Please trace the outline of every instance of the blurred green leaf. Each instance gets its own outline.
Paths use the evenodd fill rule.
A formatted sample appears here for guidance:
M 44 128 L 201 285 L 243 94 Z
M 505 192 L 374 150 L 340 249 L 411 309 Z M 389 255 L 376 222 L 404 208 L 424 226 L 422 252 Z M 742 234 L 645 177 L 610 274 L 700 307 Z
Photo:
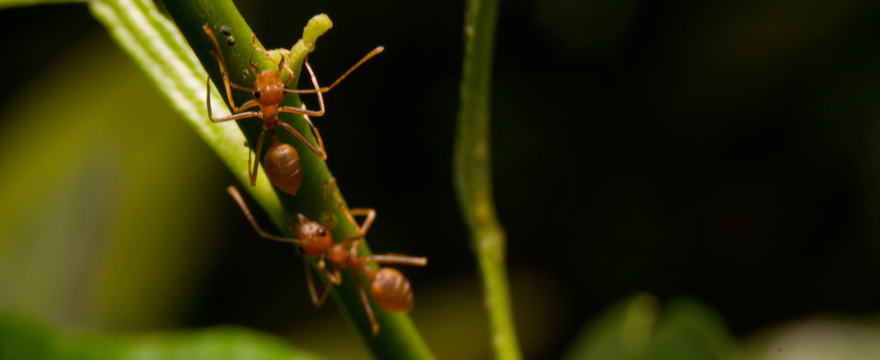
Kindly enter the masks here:
M 7 315 L 0 315 L 0 358 L 21 360 L 60 359 L 104 360 L 121 359 L 184 359 L 188 360 L 203 359 L 217 360 L 230 359 L 275 359 L 294 360 L 321 359 L 320 357 L 298 349 L 267 335 L 236 327 L 223 327 L 184 333 L 174 333 L 130 335 L 65 334 L 29 319 Z
M 612 360 L 673 359 L 678 360 L 701 359 L 736 359 L 741 358 L 739 347 L 726 328 L 720 317 L 711 310 L 697 302 L 689 299 L 680 299 L 672 301 L 665 312 L 661 310 L 659 303 L 651 294 L 640 294 L 612 306 L 582 330 L 564 357 L 568 360 L 584 359 L 597 360 L 607 359 Z
M 215 260 L 216 235 L 223 225 L 215 223 L 219 205 L 228 200 L 217 195 L 225 186 L 220 162 L 179 119 L 135 66 L 105 36 L 79 43 L 72 52 L 60 53 L 57 62 L 43 69 L 38 77 L 17 91 L 17 95 L 0 114 L 5 119 L 0 134 L 4 149 L 0 156 L 0 210 L 0 308 L 32 314 L 56 323 L 76 327 L 127 329 L 148 329 L 177 325 L 178 313 L 199 289 L 195 284 Z
M 647 359 L 718 359 L 716 360 L 741 358 L 739 345 L 730 333 L 720 315 L 697 301 L 687 298 L 682 298 L 671 301 L 662 315 L 653 334 L 648 350 Z
M 0 0 L 0 9 L 17 6 L 28 6 L 44 4 L 49 4 L 72 3 L 79 3 L 88 1 L 86 0 Z
M 641 294 L 611 306 L 582 330 L 567 353 L 563 358 L 568 360 L 587 359 L 641 359 L 644 355 L 650 338 L 650 334 L 657 320 L 659 309 L 657 301 L 653 296 L 646 294 Z

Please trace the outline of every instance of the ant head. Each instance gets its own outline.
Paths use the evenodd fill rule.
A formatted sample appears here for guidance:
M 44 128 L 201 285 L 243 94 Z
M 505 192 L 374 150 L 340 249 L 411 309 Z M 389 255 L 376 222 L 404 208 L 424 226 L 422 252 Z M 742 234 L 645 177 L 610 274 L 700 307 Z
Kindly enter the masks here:
M 325 252 L 333 245 L 332 235 L 328 229 L 313 221 L 309 220 L 301 214 L 296 214 L 299 224 L 296 228 L 295 234 L 297 238 L 301 243 L 300 245 L 303 252 L 312 257 L 318 257 Z
M 286 86 L 280 74 L 280 69 L 278 72 L 267 70 L 260 72 L 252 62 L 249 62 L 249 66 L 256 77 L 253 94 L 255 100 L 262 106 L 267 106 L 276 105 L 283 101 L 285 94 L 284 90 Z

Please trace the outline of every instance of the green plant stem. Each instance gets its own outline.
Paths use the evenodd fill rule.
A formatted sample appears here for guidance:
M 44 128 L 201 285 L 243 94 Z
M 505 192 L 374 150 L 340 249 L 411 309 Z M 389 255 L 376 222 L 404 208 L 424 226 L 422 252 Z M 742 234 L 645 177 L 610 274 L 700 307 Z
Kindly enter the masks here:
M 455 144 L 454 165 L 454 180 L 462 212 L 471 232 L 472 247 L 476 253 L 484 289 L 484 303 L 489 315 L 492 345 L 497 359 L 520 359 L 521 355 L 513 322 L 505 263 L 506 236 L 496 216 L 492 192 L 490 145 L 491 97 L 491 75 L 498 7 L 498 0 L 470 0 L 465 27 L 466 42 L 460 103 Z
M 281 141 L 293 145 L 300 154 L 304 175 L 302 186 L 295 197 L 274 189 L 261 169 L 256 187 L 251 187 L 247 178 L 248 148 L 244 146 L 244 138 L 251 147 L 255 144 L 263 125 L 258 118 L 238 120 L 239 133 L 233 124 L 214 124 L 208 118 L 205 106 L 205 81 L 209 74 L 213 84 L 224 84 L 216 60 L 209 54 L 215 47 L 201 27 L 207 24 L 217 37 L 232 81 L 244 86 L 252 86 L 254 79 L 248 68 L 248 61 L 253 61 L 259 69 L 277 70 L 277 65 L 255 50 L 250 41 L 251 30 L 230 0 L 213 1 L 206 7 L 199 1 L 170 1 L 164 6 L 178 28 L 166 20 L 148 0 L 97 0 L 90 3 L 92 11 L 105 25 L 118 43 L 131 55 L 173 105 L 217 153 L 257 202 L 288 237 L 292 234 L 283 224 L 297 212 L 315 220 L 326 223 L 327 218 L 322 185 L 332 177 L 326 164 L 300 141 L 285 131 L 277 132 Z M 343 271 L 343 285 L 334 288 L 333 298 L 362 341 L 378 359 L 429 359 L 433 357 L 408 315 L 389 312 L 372 302 L 372 307 L 382 331 L 376 338 L 371 338 L 371 329 L 350 271 Z M 305 56 L 314 49 L 314 40 L 330 27 L 328 18 L 326 23 L 312 21 L 303 36 L 309 41 L 294 46 L 290 53 L 290 67 L 298 75 Z M 337 240 L 357 235 L 357 230 L 347 222 L 338 207 L 330 206 L 337 225 L 330 231 Z M 311 132 L 302 117 L 285 114 L 283 119 L 314 143 Z M 225 100 L 212 86 L 212 100 L 215 117 L 230 113 L 221 105 Z M 253 98 L 251 92 L 233 90 L 232 95 L 238 106 Z M 236 41 L 234 46 L 228 46 L 220 32 L 221 25 L 229 26 Z M 288 95 L 282 105 L 299 107 L 300 103 L 297 96 Z M 370 255 L 366 241 L 362 241 L 358 253 Z M 328 152 L 332 155 L 332 143 Z

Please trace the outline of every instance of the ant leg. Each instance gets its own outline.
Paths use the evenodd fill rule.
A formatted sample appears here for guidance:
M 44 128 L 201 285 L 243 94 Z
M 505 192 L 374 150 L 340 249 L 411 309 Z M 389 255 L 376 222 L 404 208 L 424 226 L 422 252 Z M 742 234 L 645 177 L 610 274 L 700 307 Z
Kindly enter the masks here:
M 328 297 L 333 286 L 337 286 L 341 284 L 342 280 L 342 276 L 339 268 L 334 265 L 334 271 L 330 272 L 326 267 L 325 263 L 322 255 L 322 260 L 319 262 L 318 267 L 324 274 L 327 278 L 328 281 L 323 292 L 321 297 L 318 302 L 317 306 L 321 306 L 325 302 Z
M 361 65 L 369 59 L 383 51 L 385 47 L 379 46 L 365 56 L 341 76 L 333 83 L 329 86 L 324 88 L 319 89 L 316 85 L 316 88 L 312 90 L 284 90 L 287 92 L 300 94 L 315 93 L 319 92 L 322 93 L 330 91 L 334 87 L 338 84 L 352 72 Z
M 333 286 L 333 283 L 329 282 L 326 285 L 321 297 L 316 304 L 317 307 L 321 307 L 326 301 L 328 297 Z
M 255 89 L 251 88 L 248 88 L 231 82 L 229 79 L 228 71 L 225 66 L 225 63 L 222 57 L 222 52 L 218 53 L 211 50 L 210 53 L 218 62 L 220 66 L 221 74 L 224 80 L 224 83 L 227 90 L 227 96 L 231 97 L 230 87 L 239 90 L 251 92 Z M 252 69 L 255 75 L 259 73 Z
M 206 89 L 206 100 L 209 116 L 213 122 L 219 122 L 231 120 L 229 117 L 217 119 L 213 119 L 211 112 L 210 87 L 210 76 L 207 80 Z M 240 107 L 235 106 L 234 102 L 233 102 L 231 96 L 229 99 L 231 104 L 233 108 L 233 113 L 239 113 L 250 108 L 260 105 L 254 100 L 250 100 L 245 103 Z M 254 112 L 252 111 L 247 114 L 259 114 L 259 112 Z M 249 115 L 252 116 L 257 116 L 262 117 L 259 115 Z
M 316 291 L 311 269 L 307 261 L 304 261 L 308 288 L 312 302 L 317 307 L 321 307 L 326 300 L 333 286 L 341 284 L 341 275 L 338 270 L 333 273 L 326 269 L 324 255 L 322 255 L 318 262 L 318 268 L 324 273 L 328 280 L 328 281 L 319 299 Z
M 252 162 L 252 154 L 253 152 L 248 149 L 248 164 L 247 168 L 249 171 L 249 175 L 248 173 L 249 179 L 251 174 L 250 171 Z M 246 148 L 247 147 L 247 143 L 245 143 Z M 293 231 L 291 231 L 291 233 L 296 233 Z M 290 225 L 288 221 L 288 226 Z
M 334 196 L 340 209 L 346 216 L 349 221 L 358 231 L 360 239 L 365 236 L 375 219 L 376 215 L 376 210 L 367 208 L 346 209 L 338 192 L 339 191 L 334 191 Z M 367 216 L 363 224 L 359 226 L 353 216 Z M 330 181 L 332 186 L 336 188 L 336 179 L 333 177 Z
M 329 219 L 329 223 L 326 227 L 326 229 L 330 229 L 333 227 L 334 223 L 333 217 L 331 211 L 328 198 L 328 181 L 325 181 L 323 185 L 323 192 L 328 215 Z
M 377 336 L 380 328 L 376 320 L 370 305 L 364 289 L 361 282 L 361 278 L 360 274 L 356 273 L 355 274 L 356 285 L 358 289 L 361 301 L 363 304 L 367 315 L 371 324 L 372 334 L 373 337 Z
M 305 115 L 318 116 L 323 116 L 325 112 L 325 107 L 323 99 L 322 92 L 314 92 L 317 94 L 319 102 L 320 110 L 316 111 L 303 108 L 298 108 L 285 106 L 279 107 L 278 111 L 287 112 Z M 312 82 L 315 88 L 318 89 L 319 87 L 316 77 L 307 59 L 303 62 L 310 73 Z M 285 92 L 294 93 L 299 93 L 299 90 L 294 90 L 284 89 Z
M 257 45 L 256 40 L 255 34 L 251 34 L 251 38 L 252 44 L 255 50 L 261 53 L 267 57 L 270 61 L 274 62 L 279 66 L 279 70 L 283 69 L 289 72 L 291 76 L 289 78 L 284 84 L 286 85 L 290 83 L 294 78 L 294 73 L 289 67 L 288 63 L 284 59 L 285 57 L 289 57 L 289 50 L 284 49 L 278 50 L 281 54 L 282 60 L 277 60 L 266 50 Z
M 316 307 L 320 307 L 319 303 L 319 299 L 317 295 L 313 278 L 311 268 L 308 263 L 308 261 L 304 260 L 304 264 L 307 282 L 307 285 L 310 296 L 313 303 Z M 327 284 L 330 285 L 330 283 Z
M 254 117 L 261 117 L 261 112 L 249 111 L 247 112 L 242 112 L 233 114 L 225 117 L 217 118 L 209 118 L 213 123 L 217 123 L 224 122 L 232 120 L 237 120 L 245 118 Z M 209 117 L 211 115 L 209 110 Z
M 257 100 L 251 100 L 249 101 L 248 101 L 240 107 L 237 107 L 233 106 L 233 112 L 238 113 L 239 113 L 250 108 L 257 106 L 260 104 L 255 101 Z M 258 112 L 253 112 L 256 113 L 260 113 Z
M 288 79 L 288 80 L 284 82 L 285 88 L 296 78 L 295 75 L 289 66 L 290 52 L 287 50 L 281 49 L 282 57 L 282 61 L 286 56 L 288 60 L 289 61 L 284 61 L 284 70 L 288 71 L 291 75 Z M 279 65 L 279 71 L 281 67 L 281 66 L 280 62 Z
M 322 157 L 322 159 L 326 161 L 327 157 L 326 152 L 322 138 L 319 131 L 310 119 L 308 115 L 303 114 L 302 116 L 306 121 L 315 136 L 322 154 L 318 155 Z M 302 104 L 302 108 L 304 109 L 306 105 Z
M 248 169 L 249 171 L 249 177 L 251 186 L 255 186 L 256 178 L 259 167 L 260 158 L 264 137 L 266 131 L 264 128 L 258 139 L 257 145 L 254 151 L 255 151 L 256 158 L 253 165 L 253 171 L 251 171 L 250 156 L 249 157 Z
M 295 77 L 294 73 L 289 67 L 288 63 L 285 59 L 285 55 L 283 53 L 279 62 L 278 63 L 278 69 L 277 73 L 280 79 L 282 71 L 287 70 L 290 74 L 288 80 L 283 83 L 285 87 L 291 82 L 292 82 Z M 289 51 L 284 51 L 289 55 Z M 275 61 L 270 56 L 269 58 Z
M 214 123 L 227 122 L 225 121 L 236 120 L 252 117 L 260 117 L 263 115 L 259 112 L 251 111 L 245 112 L 241 112 L 237 113 L 224 117 L 219 118 L 215 118 L 211 117 L 210 104 L 208 104 L 209 110 L 209 119 Z
M 416 257 L 394 254 L 391 253 L 383 255 L 375 255 L 364 257 L 365 261 L 370 261 L 378 263 L 391 264 L 396 264 L 416 266 L 426 266 L 428 260 L 424 257 Z
M 251 117 L 262 117 L 261 113 L 253 111 L 247 112 L 240 112 L 258 104 L 253 100 L 247 102 L 240 108 L 235 108 L 233 111 L 237 113 L 229 116 L 213 119 L 210 92 L 210 78 L 208 78 L 206 85 L 206 105 L 209 118 L 212 122 L 217 123 Z
M 218 52 L 210 51 L 210 54 L 218 61 L 222 77 L 223 77 L 228 99 L 231 106 L 236 110 L 236 107 L 232 98 L 230 87 L 246 91 L 253 91 L 253 89 L 249 89 L 239 85 L 230 82 L 228 74 L 219 44 L 213 33 L 207 25 L 203 25 L 203 30 L 211 39 L 215 46 Z M 238 112 L 241 110 L 237 110 L 234 112 Z
M 342 279 L 341 274 L 338 268 L 334 268 L 334 272 L 330 272 L 326 267 L 325 256 L 323 253 L 318 261 L 317 266 L 324 274 L 327 278 L 328 281 L 320 297 L 318 297 L 310 267 L 307 261 L 304 261 L 308 288 L 313 304 L 317 307 L 321 307 L 328 297 L 330 291 L 334 285 L 340 285 Z
M 350 210 L 346 212 L 348 217 L 352 220 L 354 219 L 354 216 L 365 216 L 366 218 L 363 223 L 360 227 L 360 232 L 361 236 L 366 236 L 366 232 L 367 233 L 376 217 L 376 210 L 369 208 L 356 208 Z
M 307 141 L 304 136 L 288 124 L 283 122 L 279 122 L 279 125 L 287 130 L 295 136 L 305 144 L 309 149 L 323 160 L 327 160 L 327 157 L 323 143 L 322 139 L 316 127 L 309 121 L 310 126 L 312 129 L 319 144 L 320 150 Z
M 362 236 L 356 236 L 345 239 L 338 244 L 343 247 L 350 246 L 349 251 L 350 252 L 349 256 L 353 258 L 358 256 L 357 249 L 360 243 L 363 238 Z
M 275 61 L 271 56 L 268 51 L 265 50 L 256 44 L 256 35 L 252 33 L 251 36 L 252 45 L 256 51 L 257 51 L 263 54 L 268 58 L 274 62 Z
M 268 233 L 261 229 L 249 210 L 237 189 L 233 186 L 229 186 L 227 190 L 242 210 L 246 217 L 258 234 L 260 236 L 267 239 L 276 241 L 297 244 L 301 244 L 298 239 L 287 238 L 273 235 Z
M 332 272 L 326 268 L 325 254 L 322 254 L 320 259 L 317 265 L 318 269 L 322 271 L 327 278 L 329 283 L 336 285 L 340 285 L 342 281 L 342 277 L 339 268 L 334 265 L 334 269 Z

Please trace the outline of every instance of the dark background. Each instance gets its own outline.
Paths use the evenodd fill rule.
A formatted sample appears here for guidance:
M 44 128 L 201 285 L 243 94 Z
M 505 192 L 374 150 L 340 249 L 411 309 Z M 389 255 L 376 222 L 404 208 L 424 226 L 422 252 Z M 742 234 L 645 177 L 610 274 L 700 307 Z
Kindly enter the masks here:
M 644 290 L 664 300 L 677 296 L 692 296 L 718 311 L 736 336 L 744 336 L 780 322 L 817 314 L 865 315 L 876 311 L 880 302 L 880 186 L 880 126 L 880 5 L 871 1 L 826 1 L 652 2 L 593 0 L 501 1 L 494 70 L 492 153 L 497 209 L 508 236 L 509 265 L 519 332 L 528 358 L 558 358 L 580 327 L 611 303 Z M 452 187 L 451 162 L 463 49 L 464 3 L 447 1 L 316 1 L 237 4 L 253 30 L 267 47 L 291 47 L 312 15 L 327 13 L 335 27 L 320 39 L 310 61 L 323 84 L 331 81 L 377 44 L 387 48 L 326 96 L 327 116 L 316 120 L 330 154 L 329 166 L 352 207 L 374 207 L 380 215 L 370 233 L 372 250 L 426 256 L 430 261 L 425 269 L 401 269 L 415 284 L 417 306 L 413 316 L 418 326 L 460 329 L 477 323 L 473 359 L 488 355 L 474 262 Z M 278 333 L 307 348 L 297 330 L 318 337 L 323 331 L 339 330 L 341 342 L 353 342 L 335 308 L 315 310 L 309 302 L 299 261 L 286 246 L 259 241 L 222 189 L 233 181 L 217 159 L 188 165 L 188 171 L 215 173 L 202 189 L 216 197 L 207 263 L 201 277 L 185 286 L 185 299 L 162 326 L 145 323 L 116 323 L 111 329 L 130 330 L 236 324 Z M 116 53 L 104 29 L 82 4 L 6 9 L 0 12 L 0 31 L 8 56 L 2 56 L 0 106 L 7 106 L 47 66 L 66 66 L 64 55 L 93 41 Z M 424 335 L 433 348 L 444 347 L 442 330 L 425 329 Z M 94 89 L 82 84 L 97 108 L 111 88 Z M 10 127 L 17 119 L 2 118 L 0 130 Z

